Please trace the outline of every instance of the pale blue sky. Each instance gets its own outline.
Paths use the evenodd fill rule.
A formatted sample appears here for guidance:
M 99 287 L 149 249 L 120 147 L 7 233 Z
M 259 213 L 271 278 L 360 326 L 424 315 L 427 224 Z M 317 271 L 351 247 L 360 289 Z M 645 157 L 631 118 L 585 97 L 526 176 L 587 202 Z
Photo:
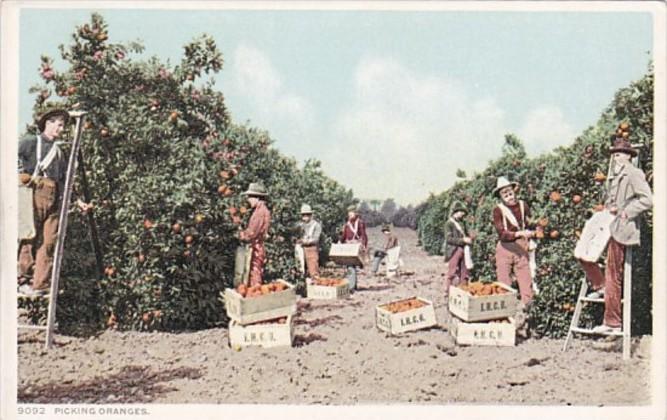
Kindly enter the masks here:
M 233 119 L 266 128 L 276 140 L 276 147 L 300 160 L 315 156 L 332 176 L 352 188 L 361 198 L 394 198 L 403 203 L 419 203 L 430 191 L 437 192 L 453 184 L 456 169 L 479 170 L 500 152 L 503 133 L 514 132 L 524 139 L 531 155 L 574 141 L 574 137 L 596 120 L 617 89 L 644 75 L 652 48 L 652 19 L 648 13 L 564 13 L 437 12 L 195 11 L 117 10 L 101 11 L 109 24 L 111 41 L 143 40 L 147 55 L 179 61 L 184 43 L 203 32 L 214 36 L 226 62 L 216 79 L 218 88 L 225 93 Z M 21 11 L 20 54 L 20 112 L 22 127 L 30 118 L 32 99 L 26 90 L 38 80 L 39 55 L 58 56 L 57 45 L 68 42 L 75 26 L 87 20 L 92 10 L 25 10 Z

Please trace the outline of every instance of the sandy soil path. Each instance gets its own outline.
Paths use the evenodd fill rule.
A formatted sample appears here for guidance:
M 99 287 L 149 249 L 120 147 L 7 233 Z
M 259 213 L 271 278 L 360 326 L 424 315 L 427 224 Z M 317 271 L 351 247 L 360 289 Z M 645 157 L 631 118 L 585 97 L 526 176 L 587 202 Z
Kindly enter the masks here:
M 650 396 L 649 375 L 650 337 L 635 338 L 635 351 L 631 361 L 623 362 L 619 353 L 594 350 L 589 341 L 576 340 L 568 353 L 561 353 L 562 340 L 528 339 L 513 347 L 457 347 L 446 331 L 442 279 L 444 264 L 441 257 L 430 257 L 416 246 L 416 235 L 412 230 L 396 229 L 403 248 L 404 269 L 415 273 L 388 284 L 385 279 L 360 278 L 360 291 L 344 302 L 299 300 L 295 347 L 270 349 L 248 348 L 237 351 L 229 348 L 226 328 L 184 333 L 148 333 L 108 331 L 88 339 L 57 336 L 55 349 L 46 354 L 40 340 L 28 333 L 19 334 L 19 402 L 67 402 L 250 403 L 337 404 L 408 402 L 433 404 L 493 403 L 516 404 L 588 405 L 648 404 Z M 436 328 L 391 337 L 375 328 L 374 307 L 391 299 L 418 295 L 434 301 L 439 324 Z M 371 231 L 371 245 L 380 246 L 381 238 L 377 228 Z

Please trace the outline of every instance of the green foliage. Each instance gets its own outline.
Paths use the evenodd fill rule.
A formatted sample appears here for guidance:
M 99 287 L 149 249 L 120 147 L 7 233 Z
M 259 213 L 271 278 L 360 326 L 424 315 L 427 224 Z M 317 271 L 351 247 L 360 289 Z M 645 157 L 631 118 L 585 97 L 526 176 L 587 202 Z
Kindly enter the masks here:
M 417 217 L 415 209 L 411 204 L 406 207 L 401 206 L 398 210 L 393 216 L 391 220 L 392 224 L 397 227 L 405 227 L 415 230 L 417 227 Z
M 651 68 L 646 76 L 617 92 L 612 103 L 603 113 L 596 125 L 588 128 L 569 147 L 560 147 L 551 152 L 529 160 L 520 140 L 512 135 L 506 136 L 502 154 L 497 160 L 490 162 L 484 171 L 457 183 L 439 195 L 432 195 L 416 209 L 420 244 L 431 254 L 441 253 L 444 226 L 451 204 L 456 200 L 462 200 L 472 209 L 466 220 L 469 228 L 479 234 L 472 250 L 476 263 L 472 278 L 495 279 L 495 247 L 497 236 L 491 221 L 492 210 L 497 200 L 492 194 L 497 176 L 505 176 L 522 184 L 518 195 L 531 206 L 533 219 L 548 218 L 545 239 L 539 241 L 537 256 L 538 271 L 536 278 L 542 292 L 536 296 L 530 311 L 532 329 L 539 335 L 561 337 L 567 332 L 583 272 L 573 256 L 578 233 L 591 215 L 595 205 L 602 202 L 604 184 L 593 179 L 597 171 L 606 174 L 608 169 L 610 137 L 620 122 L 630 122 L 632 130 L 631 142 L 644 144 L 640 165 L 646 172 L 648 181 L 652 184 L 653 156 L 653 73 Z M 633 251 L 633 333 L 643 333 L 651 331 L 651 303 L 652 259 L 652 215 L 650 211 L 643 219 L 642 245 Z M 600 305 L 596 308 L 586 308 L 581 321 L 589 326 L 600 321 Z M 558 191 L 563 198 L 558 201 L 550 200 L 550 193 Z M 549 235 L 553 231 L 558 231 L 558 239 L 552 239 Z M 576 202 L 575 195 L 581 196 L 581 202 Z
M 358 207 L 358 212 L 360 216 L 365 223 L 368 228 L 376 227 L 388 222 L 387 218 L 385 216 L 382 212 L 377 210 L 377 206 L 382 202 L 379 200 L 370 200 L 369 203 L 362 201 Z M 373 208 L 370 208 L 372 204 Z
M 30 90 L 37 94 L 35 109 L 38 113 L 53 90 L 66 108 L 88 110 L 82 138 L 82 151 L 104 255 L 105 272 L 99 281 L 84 214 L 71 212 L 62 277 L 63 294 L 59 301 L 58 318 L 63 331 L 73 331 L 86 321 L 92 326 L 111 325 L 135 329 L 178 329 L 207 327 L 226 322 L 219 292 L 232 283 L 234 252 L 239 243 L 235 236 L 252 214 L 242 194 L 250 182 L 262 181 L 270 194 L 268 205 L 272 213 L 272 226 L 268 235 L 265 279 L 296 280 L 293 251 L 300 205 L 308 202 L 323 225 L 325 253 L 354 198 L 351 192 L 326 176 L 317 161 L 308 161 L 302 167 L 273 148 L 268 132 L 231 123 L 222 94 L 214 90 L 213 80 L 199 81 L 202 74 L 211 76 L 222 69 L 222 56 L 211 37 L 201 36 L 185 46 L 183 60 L 173 67 L 154 58 L 144 60 L 132 58 L 143 51 L 141 44 L 109 44 L 107 26 L 101 16 L 94 13 L 91 22 L 78 27 L 69 46 L 59 48 L 68 68 L 60 72 L 52 68 L 50 58 L 44 57 L 40 71 L 45 83 Z

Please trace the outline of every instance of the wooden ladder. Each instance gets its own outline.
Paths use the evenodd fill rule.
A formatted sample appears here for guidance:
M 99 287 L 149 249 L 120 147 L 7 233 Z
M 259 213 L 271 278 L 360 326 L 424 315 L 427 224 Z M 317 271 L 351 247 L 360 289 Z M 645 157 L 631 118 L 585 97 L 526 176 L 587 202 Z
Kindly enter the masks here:
M 631 283 L 632 271 L 632 247 L 627 247 L 625 251 L 623 290 L 623 296 L 622 300 L 623 310 L 623 324 L 621 332 L 605 333 L 597 333 L 590 329 L 583 328 L 579 327 L 579 319 L 584 305 L 588 303 L 600 303 L 604 304 L 604 298 L 587 298 L 588 284 L 586 277 L 582 279 L 580 290 L 574 312 L 569 329 L 562 351 L 566 351 L 575 333 L 592 335 L 621 336 L 623 343 L 623 360 L 630 360 L 631 352 L 631 297 L 632 287 Z
M 21 329 L 46 331 L 45 348 L 48 349 L 52 346 L 56 317 L 57 298 L 59 289 L 60 271 L 61 268 L 66 234 L 68 213 L 74 179 L 77 158 L 79 155 L 82 121 L 86 111 L 74 111 L 69 114 L 76 119 L 76 130 L 69 158 L 64 189 L 59 216 L 58 227 L 58 234 L 54 256 L 49 293 L 41 296 L 27 296 L 19 293 L 17 296 L 18 300 L 25 299 L 36 300 L 49 299 L 46 325 L 24 324 L 19 324 L 16 328 Z

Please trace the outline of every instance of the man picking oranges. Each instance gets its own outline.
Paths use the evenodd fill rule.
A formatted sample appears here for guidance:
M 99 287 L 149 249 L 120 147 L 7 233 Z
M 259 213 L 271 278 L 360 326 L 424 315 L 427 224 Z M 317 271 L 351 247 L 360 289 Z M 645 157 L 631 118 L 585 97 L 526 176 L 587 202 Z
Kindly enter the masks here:
M 518 183 L 509 181 L 506 177 L 499 177 L 494 192 L 500 199 L 500 203 L 493 209 L 493 222 L 499 237 L 495 253 L 497 280 L 510 286 L 512 282 L 511 275 L 513 271 L 518 283 L 522 302 L 525 306 L 530 303 L 533 297 L 532 280 L 530 269 L 529 241 L 534 235 L 534 231 L 529 229 L 528 221 L 530 217 L 530 209 L 524 201 L 517 199 L 515 192 Z
M 251 252 L 251 256 L 249 282 L 251 286 L 261 285 L 266 255 L 264 242 L 269 230 L 271 221 L 271 215 L 265 201 L 268 195 L 264 187 L 261 183 L 251 183 L 247 191 L 243 193 L 254 210 L 248 224 L 247 228 L 239 233 L 239 240 L 250 242 Z
M 652 192 L 641 169 L 634 166 L 630 159 L 638 154 L 629 141 L 629 127 L 622 124 L 617 132 L 617 136 L 610 151 L 613 158 L 613 166 L 606 190 L 605 207 L 614 217 L 609 229 L 611 236 L 607 245 L 606 268 L 604 274 L 596 262 L 579 260 L 594 290 L 587 297 L 594 298 L 600 298 L 604 295 L 605 305 L 604 320 L 602 324 L 594 328 L 594 332 L 603 334 L 621 331 L 622 318 L 621 307 L 623 272 L 626 247 L 640 244 L 640 231 L 637 223 L 640 215 L 652 208 Z

